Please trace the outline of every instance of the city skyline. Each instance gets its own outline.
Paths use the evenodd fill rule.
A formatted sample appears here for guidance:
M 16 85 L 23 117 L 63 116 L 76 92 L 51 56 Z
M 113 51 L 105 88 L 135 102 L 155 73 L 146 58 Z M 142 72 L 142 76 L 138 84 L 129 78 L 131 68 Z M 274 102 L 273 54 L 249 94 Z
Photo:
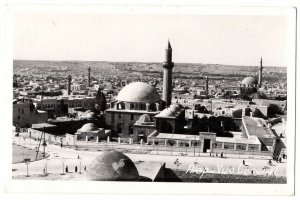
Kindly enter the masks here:
M 27 14 L 23 15 L 17 15 L 15 20 L 14 55 L 14 60 L 47 60 L 70 61 L 99 61 L 122 62 L 163 62 L 162 50 L 166 47 L 168 38 L 176 49 L 173 53 L 175 63 L 198 63 L 252 66 L 259 66 L 259 59 L 263 56 L 264 66 L 278 66 L 283 67 L 287 66 L 286 46 L 287 38 L 285 17 L 273 16 L 226 16 L 156 15 L 111 15 L 63 14 Z M 182 32 L 182 28 L 188 31 Z M 260 34 L 264 32 L 269 34 Z

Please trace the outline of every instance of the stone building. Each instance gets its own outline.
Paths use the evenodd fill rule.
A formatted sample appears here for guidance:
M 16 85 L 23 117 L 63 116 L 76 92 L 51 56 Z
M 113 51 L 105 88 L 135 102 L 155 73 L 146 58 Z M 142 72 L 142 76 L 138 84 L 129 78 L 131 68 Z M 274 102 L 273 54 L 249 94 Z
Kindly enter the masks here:
M 48 116 L 47 112 L 45 111 L 35 109 L 33 105 L 31 106 L 32 105 L 28 102 L 19 101 L 14 101 L 13 106 L 13 125 L 19 127 L 29 127 L 33 124 L 47 122 Z
M 152 117 L 159 113 L 163 109 L 164 105 L 160 97 L 155 88 L 150 85 L 146 83 L 140 82 L 134 82 L 124 87 L 119 93 L 116 99 L 116 102 L 112 103 L 110 108 L 105 111 L 105 115 L 106 123 L 107 127 L 111 129 L 114 135 L 114 136 L 127 137 L 134 137 L 134 124 L 139 120 L 142 115 L 147 114 Z

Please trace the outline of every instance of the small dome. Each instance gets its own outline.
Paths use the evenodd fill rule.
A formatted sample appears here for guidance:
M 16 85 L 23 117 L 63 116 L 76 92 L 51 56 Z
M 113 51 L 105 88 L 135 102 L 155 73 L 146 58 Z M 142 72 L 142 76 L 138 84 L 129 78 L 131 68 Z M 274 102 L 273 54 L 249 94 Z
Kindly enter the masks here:
M 207 119 L 207 116 L 205 114 L 201 113 L 197 114 L 198 118 L 201 119 Z
M 124 87 L 119 93 L 116 99 L 119 101 L 130 102 L 134 102 L 151 103 L 155 103 L 161 101 L 160 97 L 158 93 L 155 88 L 148 84 L 143 82 L 133 82 L 135 83 L 131 83 Z
M 88 123 L 86 124 L 85 124 L 82 126 L 83 127 L 78 130 L 81 132 L 89 132 L 93 131 L 98 130 L 97 124 L 96 126 L 94 123 Z
M 141 115 L 138 121 L 140 123 L 145 123 L 152 122 L 151 118 L 148 114 L 145 114 Z
M 152 121 L 150 116 L 148 114 L 145 114 L 141 115 L 139 119 L 136 123 L 142 125 L 153 125 L 153 121 Z
M 178 104 L 172 104 L 170 107 L 170 109 L 174 110 L 176 112 L 180 111 L 182 109 L 182 105 Z
M 173 109 L 171 108 L 167 108 L 165 109 L 156 116 L 161 117 L 175 117 L 176 113 L 177 112 Z
M 88 118 L 92 118 L 96 117 L 96 114 L 93 112 L 89 112 L 87 115 Z
M 258 82 L 257 78 L 253 77 L 247 77 L 243 79 L 241 83 L 241 84 L 250 85 L 250 84 L 254 85 L 258 84 Z
M 116 151 L 112 150 L 114 151 L 106 151 L 102 153 L 88 166 L 87 175 L 88 180 L 99 181 L 103 180 L 106 181 L 134 181 L 138 180 L 139 176 L 139 175 L 138 171 L 131 159 L 127 157 L 127 156 L 120 152 Z

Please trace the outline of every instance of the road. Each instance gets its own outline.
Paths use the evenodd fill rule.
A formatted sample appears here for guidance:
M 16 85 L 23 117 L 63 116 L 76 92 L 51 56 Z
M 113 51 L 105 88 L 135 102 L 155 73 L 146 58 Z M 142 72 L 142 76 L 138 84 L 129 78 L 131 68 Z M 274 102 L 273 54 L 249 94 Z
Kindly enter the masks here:
M 199 157 L 180 156 L 162 155 L 155 155 L 155 151 L 154 154 L 140 154 L 124 153 L 134 161 L 151 161 L 164 162 L 166 163 L 166 167 L 174 169 L 184 170 L 190 173 L 196 173 L 201 171 L 221 173 L 248 174 L 253 170 L 254 173 L 259 173 L 263 174 L 267 172 L 277 176 L 286 176 L 286 163 L 276 163 L 272 166 L 267 165 L 268 160 L 257 159 L 241 159 L 233 158 Z M 47 173 L 65 173 L 65 167 L 68 166 L 69 172 L 74 172 L 76 166 L 83 172 L 84 166 L 87 166 L 102 152 L 80 151 L 51 144 L 47 144 L 46 151 L 51 155 L 47 158 L 42 160 L 31 162 L 29 165 L 29 174 L 42 174 L 44 169 L 47 168 Z M 13 176 L 26 175 L 26 165 L 22 163 L 12 165 L 13 171 Z M 37 142 L 28 138 L 24 140 L 21 136 L 20 138 L 15 138 L 15 143 L 20 144 L 20 145 L 33 148 L 37 146 Z M 177 158 L 178 160 L 178 165 L 173 164 Z M 245 161 L 246 166 L 242 164 Z M 77 159 L 79 155 L 80 159 Z

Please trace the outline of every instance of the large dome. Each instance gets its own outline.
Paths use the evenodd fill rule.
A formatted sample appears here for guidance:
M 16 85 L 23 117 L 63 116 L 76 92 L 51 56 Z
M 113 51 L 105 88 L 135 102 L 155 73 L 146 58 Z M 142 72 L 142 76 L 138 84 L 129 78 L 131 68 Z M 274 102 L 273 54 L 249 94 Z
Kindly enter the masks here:
M 136 102 L 151 103 L 155 103 L 161 101 L 160 97 L 155 88 L 148 84 L 143 82 L 133 82 L 135 83 L 131 83 L 124 87 L 119 93 L 117 97 L 118 102 L 119 101 L 130 102 Z
M 87 173 L 87 178 L 90 180 L 99 181 L 103 180 L 118 181 L 134 181 L 138 180 L 139 176 L 138 170 L 137 169 L 131 159 L 122 153 L 117 151 L 106 151 L 101 154 L 88 166 Z
M 253 84 L 254 85 L 258 84 L 258 82 L 257 78 L 253 77 L 247 77 L 243 79 L 241 83 L 247 85 Z
M 98 130 L 97 124 L 96 126 L 94 123 L 88 123 L 86 124 L 85 124 L 82 126 L 83 127 L 78 130 L 81 132 L 89 132 L 93 131 Z

